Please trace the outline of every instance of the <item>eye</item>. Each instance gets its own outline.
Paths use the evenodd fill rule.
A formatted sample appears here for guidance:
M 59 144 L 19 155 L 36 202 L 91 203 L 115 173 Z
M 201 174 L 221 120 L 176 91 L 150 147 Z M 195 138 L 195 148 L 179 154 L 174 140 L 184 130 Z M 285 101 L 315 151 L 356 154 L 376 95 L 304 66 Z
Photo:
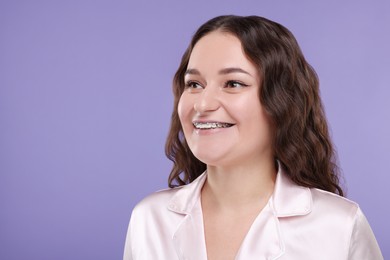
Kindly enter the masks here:
M 225 88 L 238 88 L 247 87 L 248 85 L 238 81 L 232 80 L 230 80 L 225 83 Z
M 201 84 L 195 81 L 188 81 L 185 83 L 185 87 L 191 89 L 199 89 L 203 88 Z

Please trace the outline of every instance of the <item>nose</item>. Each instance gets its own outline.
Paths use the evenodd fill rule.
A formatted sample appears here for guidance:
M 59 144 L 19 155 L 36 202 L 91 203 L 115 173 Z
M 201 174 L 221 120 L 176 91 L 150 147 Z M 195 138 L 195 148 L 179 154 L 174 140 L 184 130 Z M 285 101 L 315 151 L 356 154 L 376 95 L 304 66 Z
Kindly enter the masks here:
M 195 101 L 194 106 L 194 110 L 199 113 L 204 113 L 214 111 L 218 109 L 220 105 L 220 103 L 218 97 L 218 92 L 217 88 L 213 88 L 212 86 L 206 86 L 208 87 L 204 88 L 198 97 Z

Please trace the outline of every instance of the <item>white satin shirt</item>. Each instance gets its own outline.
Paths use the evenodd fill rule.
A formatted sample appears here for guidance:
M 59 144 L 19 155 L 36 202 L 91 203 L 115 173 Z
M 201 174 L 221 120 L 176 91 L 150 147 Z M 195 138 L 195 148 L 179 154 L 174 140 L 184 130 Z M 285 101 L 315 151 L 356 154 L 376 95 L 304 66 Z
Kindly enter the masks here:
M 299 186 L 292 182 L 280 169 L 276 179 L 274 192 L 265 208 L 258 215 L 242 243 L 235 260 L 269 260 L 273 259 L 288 260 L 378 260 L 383 258 L 373 233 L 365 217 L 357 204 L 338 195 L 317 189 L 311 189 Z M 176 188 L 163 190 L 150 195 L 140 202 L 134 209 L 131 217 L 126 240 L 123 260 L 207 260 L 200 196 L 200 192 L 208 173 L 204 173 L 190 184 Z

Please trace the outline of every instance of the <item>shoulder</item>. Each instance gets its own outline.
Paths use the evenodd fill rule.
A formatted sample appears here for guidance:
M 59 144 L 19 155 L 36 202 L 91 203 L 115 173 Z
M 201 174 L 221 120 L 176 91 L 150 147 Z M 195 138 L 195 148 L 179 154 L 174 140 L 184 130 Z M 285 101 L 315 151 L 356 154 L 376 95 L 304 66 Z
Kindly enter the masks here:
M 178 187 L 178 188 L 166 189 L 155 192 L 147 196 L 143 199 L 133 208 L 128 229 L 125 247 L 125 255 L 124 259 L 133 259 L 132 256 L 143 259 L 159 259 L 158 253 L 164 252 L 160 250 L 153 250 L 160 248 L 163 243 L 165 251 L 173 251 L 172 244 L 164 244 L 166 241 L 170 241 L 176 226 L 180 223 L 180 214 L 173 214 L 169 209 L 170 202 L 177 192 L 183 189 L 182 187 Z
M 206 178 L 206 174 L 204 173 L 192 182 L 188 184 L 173 188 L 168 189 L 164 189 L 151 194 L 139 202 L 133 210 L 133 215 L 139 212 L 158 213 L 166 213 L 167 210 L 181 214 L 185 214 L 189 212 L 198 200 L 200 196 L 201 189 L 203 185 Z
M 130 219 L 130 223 L 129 228 L 133 234 L 133 236 L 138 236 L 142 233 L 146 233 L 150 234 L 158 232 L 158 230 L 162 228 L 161 223 L 164 222 L 164 228 L 169 228 L 168 226 L 172 225 L 177 222 L 178 214 L 172 214 L 172 212 L 169 208 L 170 202 L 173 197 L 178 191 L 183 188 L 178 188 L 166 189 L 155 192 L 149 195 L 143 199 L 133 208 Z
M 359 205 L 355 202 L 346 198 L 330 192 L 319 189 L 313 188 L 310 189 L 312 197 L 313 207 L 313 211 L 319 210 L 323 210 L 324 212 L 328 212 L 328 214 L 332 214 L 332 213 L 340 215 L 344 215 L 346 217 L 350 217 L 354 218 L 360 209 L 359 210 Z
M 152 212 L 161 211 L 162 209 L 166 209 L 172 197 L 181 189 L 182 189 L 182 185 L 181 187 L 170 188 L 157 191 L 150 194 L 144 198 L 134 207 L 133 211 L 133 215 L 148 212 Z
M 325 191 L 317 189 L 310 189 L 312 194 L 313 204 L 313 212 L 318 212 L 330 221 L 324 221 L 321 223 L 327 223 L 326 228 L 333 231 L 335 235 L 338 232 L 346 231 L 349 248 L 348 255 L 348 259 L 383 259 L 381 252 L 371 228 L 363 212 L 357 203 L 341 196 Z M 335 229 L 331 229 L 330 227 L 336 227 Z M 341 232 L 339 235 L 342 236 Z
M 340 236 L 345 236 L 345 240 L 346 239 L 351 236 L 357 219 L 361 213 L 361 209 L 357 203 L 351 200 L 333 193 L 318 189 L 310 189 L 312 197 L 312 210 L 309 215 L 314 219 L 318 220 L 326 230 L 325 232 L 331 232 Z

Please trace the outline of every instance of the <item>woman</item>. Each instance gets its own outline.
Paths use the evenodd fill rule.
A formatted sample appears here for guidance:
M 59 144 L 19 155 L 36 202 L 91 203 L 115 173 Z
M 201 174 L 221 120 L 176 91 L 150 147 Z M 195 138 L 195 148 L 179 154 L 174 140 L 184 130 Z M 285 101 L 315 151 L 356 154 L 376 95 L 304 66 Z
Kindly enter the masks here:
M 283 26 L 261 17 L 220 16 L 208 21 L 198 29 L 183 57 L 174 79 L 173 87 L 175 100 L 171 126 L 166 146 L 166 155 L 175 163 L 169 178 L 170 189 L 152 194 L 139 203 L 133 211 L 126 241 L 124 259 L 290 259 L 383 259 L 379 248 L 367 221 L 357 204 L 344 198 L 339 182 L 335 158 L 319 93 L 318 79 L 314 71 L 305 60 L 293 35 Z

